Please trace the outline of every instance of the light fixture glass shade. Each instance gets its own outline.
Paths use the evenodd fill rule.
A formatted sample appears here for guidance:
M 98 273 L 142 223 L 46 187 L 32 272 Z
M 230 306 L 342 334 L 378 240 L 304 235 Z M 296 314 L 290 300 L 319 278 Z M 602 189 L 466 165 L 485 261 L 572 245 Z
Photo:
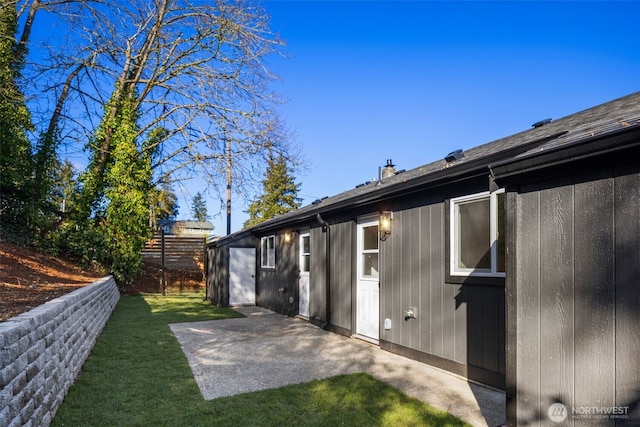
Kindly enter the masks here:
M 381 240 L 385 238 L 391 234 L 391 224 L 393 216 L 391 211 L 384 211 L 380 213 L 379 228 Z

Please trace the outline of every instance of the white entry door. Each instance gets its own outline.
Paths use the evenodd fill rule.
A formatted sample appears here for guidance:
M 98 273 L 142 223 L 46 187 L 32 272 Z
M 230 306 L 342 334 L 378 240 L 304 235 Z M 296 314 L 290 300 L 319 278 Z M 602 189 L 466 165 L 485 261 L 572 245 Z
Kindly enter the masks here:
M 378 255 L 379 249 L 378 218 L 359 219 L 357 231 L 357 270 L 358 278 L 357 282 L 356 323 L 356 333 L 375 340 L 379 340 L 379 266 Z
M 310 236 L 309 232 L 300 233 L 299 244 L 299 248 L 300 258 L 299 262 L 300 270 L 298 287 L 299 285 L 299 307 L 298 314 L 302 317 L 309 319 L 310 302 L 309 297 L 309 280 L 311 251 L 310 244 Z
M 256 257 L 254 248 L 229 248 L 229 305 L 255 305 L 255 273 Z

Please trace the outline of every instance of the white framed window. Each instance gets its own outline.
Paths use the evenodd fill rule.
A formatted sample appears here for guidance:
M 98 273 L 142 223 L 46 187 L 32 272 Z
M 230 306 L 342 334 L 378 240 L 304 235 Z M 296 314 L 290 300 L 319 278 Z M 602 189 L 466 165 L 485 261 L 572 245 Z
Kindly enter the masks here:
M 504 189 L 492 193 L 486 192 L 451 199 L 450 206 L 450 276 L 472 276 L 505 277 L 505 228 L 504 221 L 505 199 Z
M 310 270 L 310 254 L 311 250 L 310 245 L 310 233 L 301 233 L 300 236 L 300 272 L 303 274 L 309 274 Z
M 379 227 L 377 219 L 374 221 L 359 224 L 359 231 L 358 244 L 360 260 L 360 279 L 378 279 L 379 275 Z
M 261 238 L 261 268 L 271 268 L 275 269 L 275 235 L 269 235 Z

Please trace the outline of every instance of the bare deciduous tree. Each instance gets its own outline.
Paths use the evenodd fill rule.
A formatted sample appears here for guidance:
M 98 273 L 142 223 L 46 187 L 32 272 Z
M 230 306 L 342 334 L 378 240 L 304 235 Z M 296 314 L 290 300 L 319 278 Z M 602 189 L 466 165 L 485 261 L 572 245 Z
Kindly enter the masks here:
M 269 70 L 268 60 L 275 55 L 281 55 L 283 44 L 270 29 L 267 14 L 253 1 L 214 0 L 210 2 L 180 0 L 134 0 L 127 2 L 108 0 L 23 0 L 14 4 L 23 16 L 19 54 L 26 55 L 26 47 L 37 49 L 37 58 L 31 57 L 27 63 L 28 80 L 33 86 L 28 88 L 40 110 L 33 113 L 41 119 L 35 122 L 43 134 L 52 137 L 55 133 L 68 144 L 83 145 L 90 141 L 90 149 L 96 156 L 92 164 L 97 175 L 103 174 L 111 152 L 110 129 L 104 129 L 104 138 L 93 138 L 100 123 L 111 123 L 121 95 L 132 89 L 136 93 L 140 141 L 148 140 L 151 132 L 164 131 L 148 149 L 154 152 L 153 166 L 155 182 L 184 180 L 197 175 L 216 188 L 223 188 L 226 169 L 225 144 L 231 142 L 233 160 L 234 186 L 239 190 L 248 182 L 258 182 L 266 153 L 275 151 L 296 158 L 275 110 L 280 101 L 268 86 L 276 78 Z M 59 27 L 45 40 L 33 40 L 34 34 L 30 29 L 41 13 Z

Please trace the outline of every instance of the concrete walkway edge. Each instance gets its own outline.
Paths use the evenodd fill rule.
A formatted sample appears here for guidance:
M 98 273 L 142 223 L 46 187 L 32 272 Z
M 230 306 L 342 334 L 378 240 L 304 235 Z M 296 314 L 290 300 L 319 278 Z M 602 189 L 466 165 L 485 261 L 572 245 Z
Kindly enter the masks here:
M 505 393 L 494 389 L 470 382 L 463 378 L 423 363 L 388 352 L 368 343 L 323 330 L 305 321 L 284 316 L 259 307 L 242 307 L 236 309 L 247 317 L 241 318 L 169 325 L 185 352 L 198 386 L 206 400 L 248 392 L 280 387 L 345 374 L 364 372 L 430 405 L 448 412 L 475 426 L 495 427 L 505 423 Z

